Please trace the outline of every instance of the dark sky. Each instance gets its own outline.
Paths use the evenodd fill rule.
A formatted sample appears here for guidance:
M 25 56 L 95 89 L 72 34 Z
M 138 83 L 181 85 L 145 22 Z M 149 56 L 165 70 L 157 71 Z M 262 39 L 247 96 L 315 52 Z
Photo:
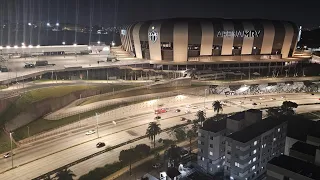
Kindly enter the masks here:
M 20 4 L 19 21 L 23 20 L 27 21 L 38 20 L 39 14 L 39 6 L 42 7 L 40 15 L 42 21 L 57 22 L 55 21 L 76 23 L 76 5 L 79 1 L 79 24 L 90 24 L 90 10 L 94 10 L 92 24 L 101 24 L 108 26 L 114 24 L 115 2 L 118 4 L 117 13 L 117 24 L 119 25 L 141 20 L 157 19 L 173 17 L 205 17 L 209 18 L 213 17 L 232 18 L 258 18 L 282 20 L 289 20 L 301 25 L 309 27 L 314 26 L 320 26 L 320 21 L 319 14 L 320 0 L 307 0 L 303 1 L 291 0 L 269 0 L 267 1 L 261 0 L 184 0 L 0 0 L 0 5 L 4 10 L 4 18 L 8 17 L 7 9 L 10 9 L 9 13 L 12 20 L 15 20 L 16 11 L 15 10 L 16 5 Z M 25 15 L 23 12 L 23 1 L 25 1 Z M 94 9 L 92 8 L 91 1 L 94 5 Z M 32 8 L 34 9 L 32 14 Z M 50 10 L 48 14 L 48 9 Z

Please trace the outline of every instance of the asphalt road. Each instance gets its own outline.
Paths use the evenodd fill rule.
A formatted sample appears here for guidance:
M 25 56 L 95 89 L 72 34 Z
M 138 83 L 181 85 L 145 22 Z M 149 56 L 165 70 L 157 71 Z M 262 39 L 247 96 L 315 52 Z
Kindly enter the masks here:
M 112 117 L 100 115 L 99 122 L 104 125 L 99 125 L 99 132 L 100 138 L 97 140 L 97 134 L 86 136 L 85 132 L 94 128 L 95 123 L 95 119 L 92 120 L 93 124 L 91 128 L 76 130 L 47 139 L 43 142 L 37 142 L 20 147 L 14 150 L 14 166 L 19 166 L 0 175 L 0 179 L 31 179 L 45 173 L 81 158 L 101 150 L 95 147 L 97 142 L 105 142 L 108 147 L 144 135 L 149 122 L 154 121 L 153 106 L 142 110 L 135 110 L 136 114 L 126 118 L 118 117 L 117 124 L 107 123 L 113 120 Z M 219 95 L 212 95 L 206 98 L 206 106 L 211 107 L 212 102 L 217 99 L 227 101 L 222 113 L 227 113 L 245 110 L 245 109 L 254 108 L 253 102 L 257 103 L 256 108 L 275 106 L 279 106 L 285 100 L 289 100 L 299 103 L 312 103 L 319 102 L 318 95 L 302 94 L 288 94 L 286 95 L 278 94 L 276 95 L 263 95 L 264 99 L 258 99 L 262 96 L 256 96 L 247 98 L 231 96 L 227 97 Z M 193 119 L 196 111 L 203 106 L 204 99 L 201 97 L 190 96 L 183 101 L 166 103 L 164 106 L 170 108 L 170 111 L 161 115 L 162 119 L 159 121 L 162 129 L 182 123 L 181 117 Z M 120 151 L 134 145 L 133 143 L 128 145 L 100 155 L 72 167 L 71 168 L 78 177 L 88 172 L 93 169 L 118 160 L 118 156 Z M 11 159 L 6 159 L 2 158 L 0 161 L 0 171 L 2 172 L 11 168 Z M 320 109 L 319 105 L 303 106 L 297 108 L 297 112 L 305 112 L 314 109 Z M 193 113 L 188 115 L 184 114 L 187 104 L 197 105 L 196 109 L 189 108 Z M 150 143 L 149 139 L 142 139 L 134 144 L 143 143 Z M 215 113 L 210 107 L 207 112 L 207 117 L 211 116 Z M 182 109 L 180 113 L 174 112 L 176 108 Z M 161 137 L 168 137 L 168 134 L 163 133 Z M 270 99 L 275 97 L 275 101 Z M 240 100 L 245 103 L 240 104 Z M 124 112 L 123 117 L 126 117 Z
M 7 61 L 1 63 L 1 65 L 6 66 L 11 72 L 0 72 L 0 81 L 4 80 L 28 75 L 29 74 L 37 73 L 43 71 L 49 71 L 56 70 L 65 69 L 65 67 L 77 67 L 81 66 L 84 68 L 92 67 L 109 66 L 116 66 L 134 64 L 141 64 L 146 62 L 141 60 L 130 58 L 119 59 L 121 61 L 113 62 L 105 62 L 97 63 L 98 60 L 106 60 L 108 55 L 78 55 L 77 57 L 73 55 L 66 56 L 47 56 L 36 58 L 38 57 L 23 59 L 25 58 L 10 59 Z M 49 64 L 55 64 L 55 66 L 49 66 L 51 65 L 41 67 L 29 68 L 24 68 L 25 63 L 34 63 L 38 60 L 47 60 Z

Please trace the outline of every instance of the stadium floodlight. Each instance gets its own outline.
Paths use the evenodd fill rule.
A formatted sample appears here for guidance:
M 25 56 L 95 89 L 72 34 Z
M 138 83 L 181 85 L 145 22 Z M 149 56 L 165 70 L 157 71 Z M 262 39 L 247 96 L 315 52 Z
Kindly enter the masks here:
M 33 45 L 29 45 L 28 48 L 33 48 Z
M 66 44 L 63 40 L 62 44 L 65 45 Z
M 16 45 L 14 45 L 14 48 L 17 49 L 19 47 Z
M 61 25 L 57 22 L 56 25 L 57 26 Z
M 12 48 L 8 45 L 5 47 L 8 49 Z

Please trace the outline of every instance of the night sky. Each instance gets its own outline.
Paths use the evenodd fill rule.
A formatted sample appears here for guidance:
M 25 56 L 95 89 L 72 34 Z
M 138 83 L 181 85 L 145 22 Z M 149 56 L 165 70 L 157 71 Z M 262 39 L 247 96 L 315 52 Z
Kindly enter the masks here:
M 16 5 L 20 5 L 19 17 L 19 21 L 38 21 L 39 13 L 39 5 L 42 9 L 40 16 L 42 21 L 49 21 L 54 23 L 58 21 L 61 23 L 65 22 L 76 23 L 76 7 L 78 1 L 79 5 L 78 24 L 90 25 L 90 10 L 94 10 L 92 24 L 101 24 L 105 26 L 113 26 L 116 18 L 119 25 L 141 20 L 157 19 L 175 17 L 202 17 L 211 18 L 215 17 L 228 18 L 258 18 L 280 20 L 289 20 L 301 25 L 308 27 L 320 26 L 319 10 L 320 0 L 308 0 L 304 1 L 284 0 L 270 0 L 266 1 L 256 0 L 170 0 L 25 0 L 25 12 L 23 12 L 23 0 L 1 0 L 0 6 L 4 9 L 2 18 L 8 18 L 8 10 L 12 21 L 16 21 L 15 15 L 18 13 L 15 10 Z M 117 18 L 114 17 L 116 5 L 117 7 Z

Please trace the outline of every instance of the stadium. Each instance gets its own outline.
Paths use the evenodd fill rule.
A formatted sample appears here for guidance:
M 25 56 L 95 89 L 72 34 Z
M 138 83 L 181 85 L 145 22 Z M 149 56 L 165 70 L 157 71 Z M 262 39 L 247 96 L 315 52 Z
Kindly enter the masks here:
M 192 69 L 203 70 L 217 70 L 221 71 L 230 70 L 245 72 L 249 69 L 253 72 L 270 75 L 276 69 L 282 68 L 290 64 L 294 64 L 298 61 L 307 60 L 301 56 L 296 56 L 295 51 L 299 32 L 298 28 L 294 23 L 287 21 L 278 21 L 255 19 L 213 19 L 191 18 L 176 18 L 172 19 L 157 20 L 151 21 L 137 22 L 124 27 L 121 31 L 120 36 L 122 44 L 122 49 L 128 52 L 136 58 L 150 60 L 150 64 L 156 69 L 169 70 L 188 70 Z

